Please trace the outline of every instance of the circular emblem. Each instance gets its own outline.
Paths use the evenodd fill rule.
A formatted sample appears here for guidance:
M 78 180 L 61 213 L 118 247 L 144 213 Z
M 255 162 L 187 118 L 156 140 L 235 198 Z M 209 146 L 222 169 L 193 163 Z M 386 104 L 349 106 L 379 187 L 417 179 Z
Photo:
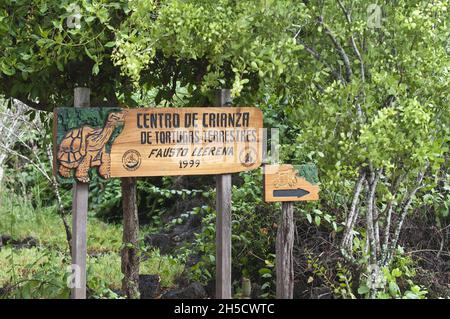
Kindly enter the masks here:
M 255 164 L 257 160 L 257 154 L 254 148 L 250 147 L 247 147 L 240 151 L 239 158 L 241 165 L 247 167 L 251 166 Z
M 123 166 L 126 170 L 131 171 L 133 171 L 140 167 L 141 161 L 141 157 L 140 153 L 136 150 L 132 149 L 130 149 L 123 154 L 122 160 Z

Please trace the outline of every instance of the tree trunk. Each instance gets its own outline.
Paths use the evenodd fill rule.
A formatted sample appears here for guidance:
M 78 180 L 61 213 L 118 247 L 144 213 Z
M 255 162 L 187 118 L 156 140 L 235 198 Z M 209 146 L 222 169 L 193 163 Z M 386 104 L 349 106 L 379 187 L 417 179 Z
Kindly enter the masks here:
M 293 299 L 294 280 L 293 257 L 294 231 L 293 206 L 293 202 L 282 202 L 282 213 L 278 227 L 276 245 L 276 295 L 277 299 Z
M 139 292 L 139 270 L 138 237 L 139 228 L 138 215 L 136 201 L 136 178 L 121 178 L 123 212 L 123 248 L 121 254 L 122 259 L 121 264 L 121 268 L 124 275 L 122 282 L 122 289 L 123 291 L 129 299 L 137 299 L 140 297 Z
M 4 171 L 3 164 L 6 157 L 6 155 L 4 154 L 0 154 L 0 185 L 3 179 Z

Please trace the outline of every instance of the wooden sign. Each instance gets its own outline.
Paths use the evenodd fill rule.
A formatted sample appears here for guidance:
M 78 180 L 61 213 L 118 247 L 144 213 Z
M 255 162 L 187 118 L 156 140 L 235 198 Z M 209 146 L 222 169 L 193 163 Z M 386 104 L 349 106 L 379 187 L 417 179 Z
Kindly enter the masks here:
M 99 176 L 105 179 L 113 177 L 194 175 L 232 173 L 254 169 L 260 166 L 262 161 L 263 122 L 262 111 L 253 107 L 193 107 L 189 108 L 146 108 L 132 109 L 110 108 L 56 108 L 54 114 L 54 148 L 55 172 L 59 179 L 73 181 L 74 178 L 81 182 L 89 182 L 91 174 L 96 171 Z
M 319 196 L 318 197 L 319 188 L 318 184 L 317 170 L 315 166 L 311 164 L 301 165 L 279 164 L 281 165 L 264 165 L 264 198 L 266 202 L 282 202 L 305 201 L 318 200 Z

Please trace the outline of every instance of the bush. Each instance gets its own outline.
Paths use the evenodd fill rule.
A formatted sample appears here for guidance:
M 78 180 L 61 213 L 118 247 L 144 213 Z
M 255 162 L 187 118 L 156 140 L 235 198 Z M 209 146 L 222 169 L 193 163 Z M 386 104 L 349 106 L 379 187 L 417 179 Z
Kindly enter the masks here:
M 250 172 L 240 173 L 239 175 L 243 182 L 240 186 L 233 185 L 232 194 L 233 203 L 232 208 L 232 273 L 234 292 L 240 292 L 240 279 L 247 278 L 263 287 L 262 297 L 274 296 L 274 250 L 275 244 L 277 215 L 273 207 L 264 203 L 262 199 L 262 178 L 261 169 Z M 209 284 L 215 276 L 215 221 L 216 213 L 214 209 L 209 206 L 197 207 L 194 212 L 203 216 L 202 223 L 202 231 L 196 237 L 192 246 L 184 248 L 182 252 L 185 256 L 199 256 L 199 261 L 189 269 L 191 280 L 199 281 L 205 284 Z

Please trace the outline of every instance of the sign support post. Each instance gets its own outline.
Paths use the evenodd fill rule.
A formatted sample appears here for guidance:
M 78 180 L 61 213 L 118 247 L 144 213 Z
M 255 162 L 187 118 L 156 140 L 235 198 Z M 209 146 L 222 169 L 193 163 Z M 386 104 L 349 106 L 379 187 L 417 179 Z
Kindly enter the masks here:
M 294 231 L 294 221 L 293 216 L 294 206 L 294 202 L 282 202 L 282 212 L 278 224 L 276 244 L 276 295 L 277 299 L 292 299 L 293 297 L 294 280 L 293 257 Z
M 74 285 L 71 291 L 71 299 L 86 299 L 86 263 L 87 241 L 87 231 L 86 233 L 87 223 L 88 199 L 89 184 L 77 181 L 73 187 L 72 218 L 72 240 L 71 244 L 72 248 L 72 270 L 75 277 Z M 78 108 L 90 106 L 90 88 L 75 87 L 74 92 L 74 107 Z
M 136 192 L 136 177 L 126 177 L 121 179 L 123 210 L 123 242 L 124 246 L 121 251 L 121 268 L 124 275 L 122 282 L 122 288 L 127 296 L 128 299 L 139 299 L 139 255 L 138 251 L 139 227 L 139 222 L 137 205 L 136 201 L 137 197 Z
M 220 175 L 216 175 L 216 288 L 216 299 L 231 299 L 231 215 L 231 174 L 222 174 Z M 231 104 L 231 90 L 227 89 L 221 89 L 217 95 L 217 99 L 220 106 L 226 106 Z
M 282 202 L 282 210 L 278 224 L 276 243 L 276 295 L 277 299 L 293 299 L 294 283 L 293 252 L 295 226 L 293 214 L 294 212 L 294 202 L 299 201 L 310 201 L 319 199 L 319 191 L 317 169 L 314 165 L 310 164 L 300 165 L 296 167 L 289 164 L 264 165 L 264 200 L 267 202 Z

